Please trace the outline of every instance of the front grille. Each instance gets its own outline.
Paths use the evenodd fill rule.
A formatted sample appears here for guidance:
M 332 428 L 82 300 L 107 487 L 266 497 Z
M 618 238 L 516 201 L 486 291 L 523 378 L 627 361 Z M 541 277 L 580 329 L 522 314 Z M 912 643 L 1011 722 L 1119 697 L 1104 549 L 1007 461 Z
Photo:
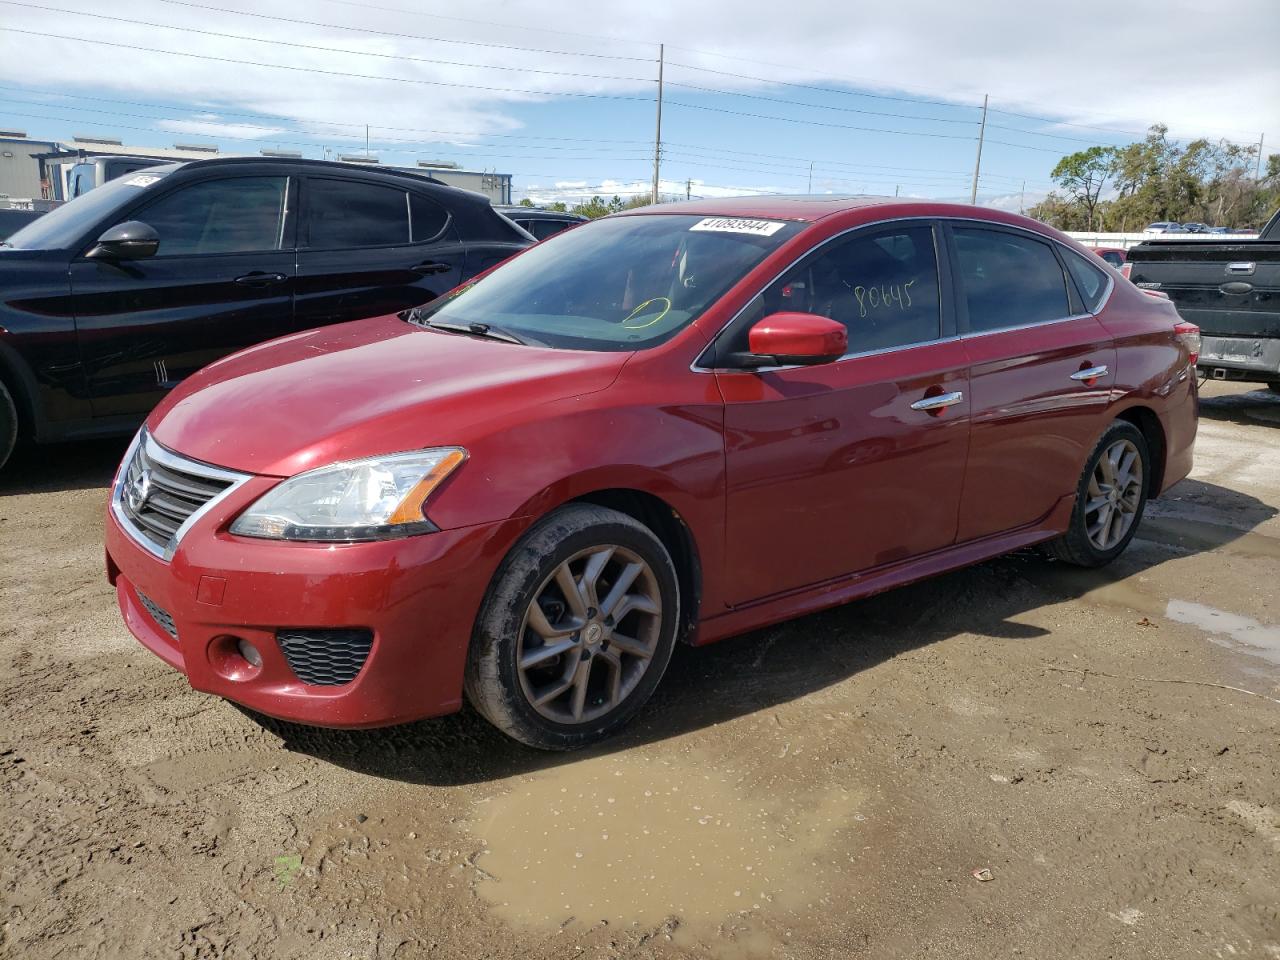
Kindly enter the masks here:
M 176 641 L 178 636 L 175 623 L 171 615 L 140 591 L 136 591 L 139 601 L 155 622 L 172 638 Z
M 305 683 L 315 685 L 340 685 L 352 681 L 359 673 L 368 657 L 373 640 L 372 631 L 365 629 L 294 629 L 277 631 L 277 641 L 290 667 L 297 677 Z
M 246 478 L 242 475 L 185 458 L 160 446 L 144 432 L 140 437 L 126 466 L 122 471 L 113 494 L 113 509 L 136 540 L 153 553 L 163 557 L 176 543 L 176 535 L 187 519 Z

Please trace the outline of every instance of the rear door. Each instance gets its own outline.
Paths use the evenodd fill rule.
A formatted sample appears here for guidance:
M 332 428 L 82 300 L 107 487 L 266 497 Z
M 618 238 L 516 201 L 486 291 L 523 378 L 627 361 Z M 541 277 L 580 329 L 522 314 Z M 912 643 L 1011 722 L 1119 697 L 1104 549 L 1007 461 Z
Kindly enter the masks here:
M 958 222 L 948 225 L 960 331 L 968 359 L 972 426 L 960 508 L 958 541 L 966 541 L 1029 525 L 1047 516 L 1062 497 L 1074 492 L 1087 456 L 1105 426 L 1115 368 L 1115 349 L 1108 331 L 1084 307 L 1053 243 L 1028 231 Z
M 199 368 L 235 350 L 283 334 L 290 328 L 295 267 L 290 210 L 293 188 L 287 175 L 224 177 L 180 185 L 143 206 L 122 214 L 122 220 L 139 220 L 152 226 L 161 237 L 157 255 L 148 259 L 113 261 L 78 257 L 70 265 L 72 304 L 95 417 L 144 413 L 156 404 L 166 391 Z
M 304 182 L 298 266 L 298 285 L 294 323 L 297 330 L 396 312 L 428 302 L 461 282 L 466 255 L 447 208 L 431 198 L 401 186 L 313 175 Z
M 745 333 L 753 323 L 771 313 L 787 310 L 818 313 L 848 326 L 849 356 L 825 365 L 716 373 L 725 402 L 728 580 L 733 605 L 900 561 L 948 546 L 954 541 L 968 438 L 967 359 L 955 339 L 944 262 L 939 263 L 935 227 L 927 221 L 905 221 L 894 226 L 865 228 L 829 242 L 786 272 L 751 304 L 715 343 L 718 357 L 745 349 Z

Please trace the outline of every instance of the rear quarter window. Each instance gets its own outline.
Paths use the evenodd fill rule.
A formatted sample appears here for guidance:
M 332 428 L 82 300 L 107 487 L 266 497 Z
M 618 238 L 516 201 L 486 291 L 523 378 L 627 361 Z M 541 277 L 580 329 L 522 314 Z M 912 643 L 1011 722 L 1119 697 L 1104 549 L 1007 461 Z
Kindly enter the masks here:
M 1071 250 L 1062 251 L 1070 273 L 1086 309 L 1090 312 L 1096 312 L 1105 296 L 1109 279 L 1104 272 L 1089 262 L 1082 256 Z

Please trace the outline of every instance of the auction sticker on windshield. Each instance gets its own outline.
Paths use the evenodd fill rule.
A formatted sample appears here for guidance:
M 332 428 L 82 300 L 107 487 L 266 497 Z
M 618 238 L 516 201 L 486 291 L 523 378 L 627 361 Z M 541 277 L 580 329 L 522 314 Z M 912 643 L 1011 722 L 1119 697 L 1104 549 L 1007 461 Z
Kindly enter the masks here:
M 126 181 L 126 185 L 140 187 L 146 187 L 158 181 L 162 177 L 151 175 L 141 175 L 130 178 Z
M 734 218 L 707 217 L 690 227 L 690 231 L 704 231 L 738 233 L 766 236 L 771 236 L 784 227 L 786 223 L 765 220 Z

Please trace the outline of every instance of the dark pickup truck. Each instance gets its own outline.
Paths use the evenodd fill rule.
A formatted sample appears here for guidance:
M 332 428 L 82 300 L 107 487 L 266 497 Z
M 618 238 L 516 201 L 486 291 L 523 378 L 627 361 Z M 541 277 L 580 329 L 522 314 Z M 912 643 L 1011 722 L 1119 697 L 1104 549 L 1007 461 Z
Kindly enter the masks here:
M 1140 288 L 1162 291 L 1171 298 L 1183 318 L 1201 327 L 1202 345 L 1197 366 L 1200 373 L 1213 379 L 1263 383 L 1280 393 L 1280 211 L 1276 212 L 1257 239 L 1239 239 L 1225 242 L 1205 239 L 1151 240 L 1128 250 L 1129 278 Z

